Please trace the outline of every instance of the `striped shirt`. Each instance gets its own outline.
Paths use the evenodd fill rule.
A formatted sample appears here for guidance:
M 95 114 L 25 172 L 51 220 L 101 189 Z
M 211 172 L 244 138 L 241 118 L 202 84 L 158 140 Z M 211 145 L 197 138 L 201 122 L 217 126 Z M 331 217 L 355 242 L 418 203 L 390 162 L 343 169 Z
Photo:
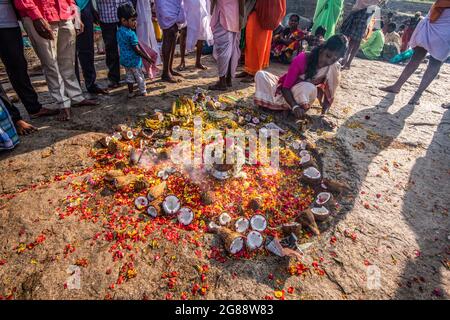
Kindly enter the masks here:
M 117 15 L 117 8 L 121 5 L 125 3 L 131 3 L 131 1 L 129 0 L 96 0 L 98 12 L 99 13 L 100 21 L 104 23 L 115 23 L 119 22 Z

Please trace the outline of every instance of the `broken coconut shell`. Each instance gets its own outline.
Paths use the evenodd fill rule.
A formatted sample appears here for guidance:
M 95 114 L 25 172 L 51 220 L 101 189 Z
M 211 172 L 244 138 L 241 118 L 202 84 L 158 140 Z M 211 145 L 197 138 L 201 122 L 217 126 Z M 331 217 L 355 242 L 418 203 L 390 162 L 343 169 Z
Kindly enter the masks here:
M 261 215 L 254 215 L 250 220 L 250 224 L 253 230 L 257 231 L 262 232 L 267 228 L 267 221 L 265 217 Z
M 313 212 L 309 208 L 304 211 L 299 213 L 296 218 L 296 221 L 307 227 L 316 235 L 320 235 L 320 231 L 315 220 L 315 218 Z
M 224 226 L 225 225 L 229 224 L 231 221 L 231 217 L 227 212 L 223 212 L 219 217 L 219 223 Z
M 139 192 L 147 188 L 148 187 L 148 183 L 145 179 L 141 177 L 134 181 L 133 186 L 133 188 L 135 192 Z
M 148 202 L 147 198 L 143 196 L 140 196 L 136 198 L 134 202 L 135 206 L 138 210 L 141 210 L 148 206 Z
M 239 252 L 243 249 L 244 245 L 244 238 L 240 233 L 234 232 L 227 228 L 223 227 L 219 229 L 218 228 L 217 232 L 223 241 L 224 243 L 225 248 L 229 253 L 234 254 L 238 253 Z
M 260 210 L 262 207 L 263 202 L 261 198 L 257 197 L 250 199 L 248 206 L 249 204 L 249 208 L 253 210 L 254 211 Z
M 162 204 L 162 207 L 165 213 L 169 215 L 172 215 L 176 213 L 180 209 L 181 205 L 180 201 L 177 197 L 173 195 L 168 195 L 164 200 Z
M 248 219 L 242 217 L 237 220 L 236 219 L 235 226 L 235 230 L 240 233 L 243 233 L 247 231 L 249 227 L 250 223 Z
M 99 140 L 100 144 L 104 147 L 108 147 L 109 143 L 111 142 L 113 138 L 110 136 L 106 136 L 104 137 Z
M 315 167 L 311 167 L 313 166 L 306 168 L 303 172 L 303 174 L 301 178 L 302 182 L 312 185 L 317 185 L 321 183 L 321 174 L 319 170 Z
M 211 191 L 201 192 L 201 202 L 205 205 L 211 205 L 214 201 L 215 197 L 213 192 Z
M 146 211 L 148 215 L 154 218 L 156 218 L 158 216 L 159 212 L 155 206 L 150 205 L 147 209 Z
M 114 127 L 113 129 L 117 132 L 120 132 L 128 130 L 130 128 L 127 125 L 123 124 L 119 124 L 115 126 Z
M 290 222 L 292 223 L 287 223 L 282 225 L 281 228 L 281 230 L 284 236 L 287 236 L 294 233 L 299 239 L 302 233 L 302 226 L 300 223 L 296 222 Z
M 321 207 L 315 207 L 311 208 L 311 212 L 312 212 L 316 221 L 321 221 L 319 222 L 326 220 L 330 215 L 330 210 L 323 206 L 319 206 Z
M 132 140 L 134 137 L 134 135 L 132 131 L 131 130 L 127 130 L 125 131 L 121 131 L 121 134 L 124 140 Z
M 151 201 L 152 201 L 162 196 L 166 190 L 167 185 L 165 181 L 163 181 L 163 182 L 157 185 L 152 187 L 149 191 L 147 195 L 148 200 Z
M 192 210 L 190 208 L 186 207 L 181 207 L 177 214 L 177 218 L 180 223 L 186 226 L 192 223 L 192 222 L 194 218 L 194 214 Z
M 246 244 L 248 249 L 252 251 L 262 246 L 263 242 L 263 238 L 262 234 L 257 231 L 250 231 L 247 236 L 246 239 Z
M 322 181 L 322 188 L 325 190 L 332 192 L 336 194 L 342 194 L 346 193 L 350 191 L 350 187 L 347 184 L 339 182 L 340 181 L 324 178 Z

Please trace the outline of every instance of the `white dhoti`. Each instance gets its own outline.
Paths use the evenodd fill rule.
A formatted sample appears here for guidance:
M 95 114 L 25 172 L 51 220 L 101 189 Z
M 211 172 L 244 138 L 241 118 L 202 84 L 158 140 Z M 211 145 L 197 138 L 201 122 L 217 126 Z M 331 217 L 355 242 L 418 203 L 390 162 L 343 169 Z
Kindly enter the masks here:
M 333 101 L 335 92 L 338 86 L 340 77 L 340 65 L 338 63 L 322 68 L 318 70 L 313 80 L 314 83 L 306 81 L 301 81 L 296 84 L 290 89 L 297 104 L 311 104 L 317 99 L 318 93 L 318 87 L 321 87 L 326 97 L 330 103 Z M 289 110 L 291 109 L 279 89 L 279 77 L 266 71 L 258 71 L 255 76 L 255 82 L 256 88 L 254 100 L 256 105 L 274 110 Z
M 136 10 L 138 14 L 137 19 L 137 26 L 136 31 L 138 38 L 139 42 L 144 46 L 151 49 L 157 53 L 156 65 L 160 65 L 162 63 L 154 29 L 152 19 L 152 14 L 151 9 L 150 0 L 137 0 Z
M 421 21 L 420 21 L 411 37 L 409 45 L 412 48 L 419 46 L 427 50 L 434 59 L 444 62 L 450 55 L 450 9 L 445 9 L 436 21 L 432 23 L 431 22 L 428 15 Z
M 198 41 L 201 40 L 207 41 L 208 45 L 213 45 L 213 34 L 211 28 L 210 2 L 206 0 L 184 0 L 184 9 L 186 14 L 187 30 L 186 44 L 186 48 L 188 52 L 193 51 Z

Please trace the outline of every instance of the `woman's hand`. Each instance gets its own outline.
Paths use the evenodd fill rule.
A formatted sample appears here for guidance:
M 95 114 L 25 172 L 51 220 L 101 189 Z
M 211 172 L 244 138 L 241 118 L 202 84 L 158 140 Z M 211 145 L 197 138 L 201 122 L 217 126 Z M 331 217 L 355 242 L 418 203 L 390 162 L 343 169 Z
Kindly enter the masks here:
M 50 25 L 45 19 L 42 18 L 40 19 L 33 20 L 33 25 L 36 31 L 39 35 L 45 39 L 52 40 L 54 40 L 54 37 L 53 32 Z
M 76 29 L 76 34 L 77 36 L 83 33 L 84 31 L 84 26 L 83 22 L 80 21 L 79 29 Z

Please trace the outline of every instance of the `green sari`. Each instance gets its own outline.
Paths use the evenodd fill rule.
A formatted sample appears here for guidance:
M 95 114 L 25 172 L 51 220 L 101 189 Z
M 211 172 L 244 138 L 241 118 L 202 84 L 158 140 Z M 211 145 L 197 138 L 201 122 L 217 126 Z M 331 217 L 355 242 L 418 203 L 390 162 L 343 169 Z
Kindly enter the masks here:
M 320 25 L 326 29 L 325 40 L 335 34 L 336 25 L 340 17 L 343 10 L 343 0 L 318 0 L 317 3 L 313 21 L 314 21 L 312 31 L 314 34 L 316 30 Z

